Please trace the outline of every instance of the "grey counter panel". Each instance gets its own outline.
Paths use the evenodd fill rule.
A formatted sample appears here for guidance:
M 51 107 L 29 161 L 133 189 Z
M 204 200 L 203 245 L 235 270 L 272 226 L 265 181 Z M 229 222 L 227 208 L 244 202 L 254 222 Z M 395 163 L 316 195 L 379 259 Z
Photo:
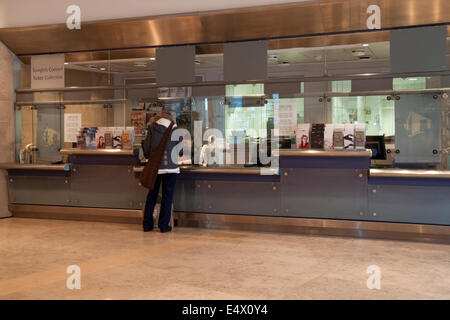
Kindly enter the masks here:
M 369 214 L 370 220 L 379 221 L 412 223 L 433 224 L 450 225 L 450 187 L 420 186 L 390 185 L 371 185 L 369 189 Z
M 367 170 L 328 169 L 308 168 L 303 168 L 289 169 L 283 168 L 281 171 L 281 193 L 282 215 L 290 217 L 324 218 L 341 219 L 363 219 L 367 211 Z
M 10 175 L 8 178 L 8 182 L 10 202 L 14 204 L 26 204 L 49 205 L 68 205 L 70 197 L 70 177 L 60 176 L 39 176 L 17 175 Z
M 174 201 L 175 211 L 215 213 L 240 214 L 253 215 L 277 215 L 280 207 L 279 183 L 272 182 L 234 181 L 198 180 L 179 180 L 177 182 Z
M 132 166 L 116 165 L 74 165 L 72 170 L 71 193 L 71 203 L 75 206 L 90 207 L 113 208 L 125 208 L 130 209 L 135 208 L 139 208 L 139 203 L 136 199 L 137 182 L 132 172 Z
M 188 179 L 184 180 L 178 179 L 176 183 L 174 195 L 174 211 L 195 212 L 204 212 L 200 210 L 204 207 L 203 200 L 203 193 L 196 190 L 203 185 L 202 181 L 198 181 L 193 179 Z

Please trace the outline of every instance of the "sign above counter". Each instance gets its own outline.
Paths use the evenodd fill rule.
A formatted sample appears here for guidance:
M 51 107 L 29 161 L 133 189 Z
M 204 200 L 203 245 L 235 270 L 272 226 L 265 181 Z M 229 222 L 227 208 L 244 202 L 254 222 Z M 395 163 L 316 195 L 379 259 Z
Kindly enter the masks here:
M 31 88 L 35 89 L 46 88 L 62 88 L 65 86 L 64 69 L 64 54 L 53 54 L 49 55 L 40 55 L 31 57 Z

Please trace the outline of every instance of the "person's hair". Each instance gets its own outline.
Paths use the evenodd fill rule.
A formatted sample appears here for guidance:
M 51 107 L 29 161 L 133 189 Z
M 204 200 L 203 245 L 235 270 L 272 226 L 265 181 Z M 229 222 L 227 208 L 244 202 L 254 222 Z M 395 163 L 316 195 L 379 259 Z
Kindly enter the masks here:
M 306 135 L 302 135 L 301 140 L 300 146 L 302 147 L 302 148 L 307 146 L 309 144 L 308 142 L 308 137 Z M 307 138 L 306 144 L 305 142 L 304 142 L 304 138 Z
M 175 121 L 171 114 L 165 111 L 164 111 L 159 114 L 153 117 L 153 118 L 151 122 L 152 125 L 160 119 L 163 118 L 167 119 L 175 123 Z

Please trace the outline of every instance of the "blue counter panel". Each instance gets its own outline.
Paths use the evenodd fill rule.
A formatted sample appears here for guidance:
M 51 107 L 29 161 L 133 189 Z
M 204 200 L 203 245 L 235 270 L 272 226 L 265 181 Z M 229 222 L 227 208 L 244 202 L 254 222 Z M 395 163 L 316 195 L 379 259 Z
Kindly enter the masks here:
M 371 185 L 368 192 L 369 202 L 369 215 L 371 220 L 378 221 L 412 223 L 444 225 L 450 225 L 450 187 L 420 186 L 386 185 Z
M 370 158 L 366 157 L 321 157 L 289 156 L 280 157 L 280 168 L 318 168 L 341 169 L 368 169 L 370 166 Z

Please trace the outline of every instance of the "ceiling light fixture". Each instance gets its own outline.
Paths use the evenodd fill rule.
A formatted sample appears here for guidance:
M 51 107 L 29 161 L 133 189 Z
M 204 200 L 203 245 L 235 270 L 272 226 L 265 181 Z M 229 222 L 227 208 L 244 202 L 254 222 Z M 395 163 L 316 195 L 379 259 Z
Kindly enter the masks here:
M 366 53 L 364 49 L 353 49 L 352 51 L 352 55 L 356 57 L 358 57 L 366 55 Z
M 147 62 L 143 61 L 137 61 L 133 64 L 137 67 L 145 67 L 147 66 Z
M 362 45 L 365 47 L 368 47 L 370 45 L 366 43 Z
M 154 61 L 157 59 L 154 57 L 150 57 L 149 60 Z

